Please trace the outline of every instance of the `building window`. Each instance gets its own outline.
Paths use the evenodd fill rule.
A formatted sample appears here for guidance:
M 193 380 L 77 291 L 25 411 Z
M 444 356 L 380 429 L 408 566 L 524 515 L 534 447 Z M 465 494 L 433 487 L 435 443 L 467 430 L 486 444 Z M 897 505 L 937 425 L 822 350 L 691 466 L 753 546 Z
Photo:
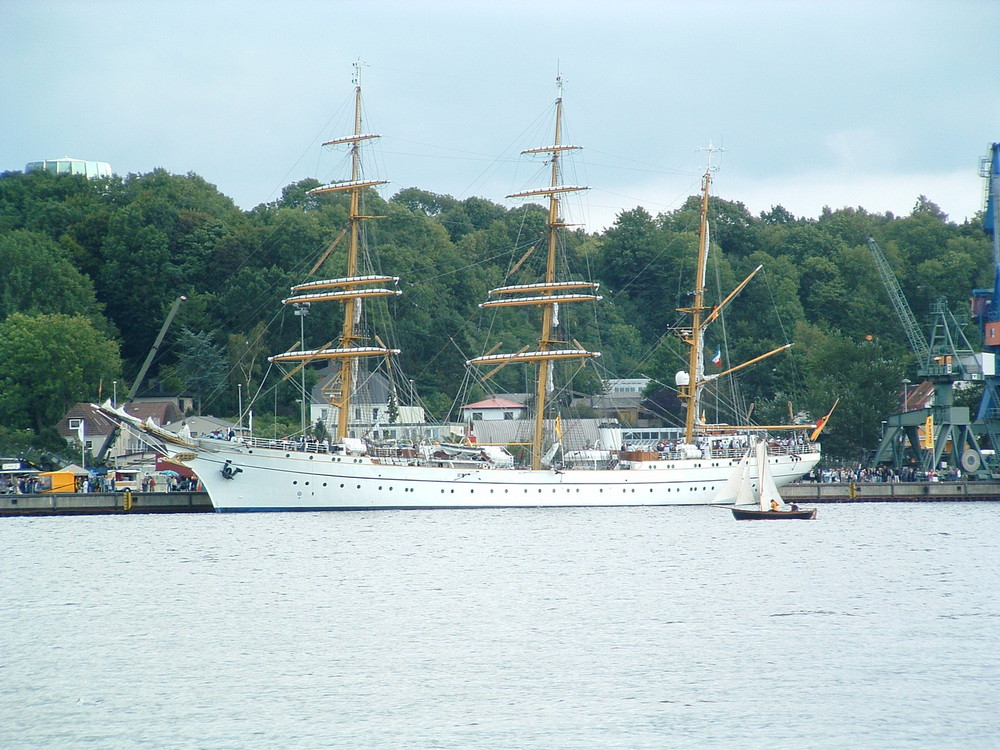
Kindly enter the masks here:
M 483 418 L 483 413 L 481 412 L 473 412 L 472 415 L 472 419 L 475 420 L 482 420 Z
M 511 411 L 504 411 L 503 416 L 504 420 L 513 420 L 514 418 L 514 413 Z
M 83 422 L 83 420 L 78 418 L 70 418 L 69 421 L 69 429 L 74 430 L 78 430 Z

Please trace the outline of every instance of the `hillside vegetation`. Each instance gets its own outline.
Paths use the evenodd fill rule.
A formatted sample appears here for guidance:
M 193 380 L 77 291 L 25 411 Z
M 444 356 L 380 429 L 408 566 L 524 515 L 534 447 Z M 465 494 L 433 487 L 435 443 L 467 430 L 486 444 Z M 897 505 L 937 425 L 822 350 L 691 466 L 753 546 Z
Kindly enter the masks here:
M 89 181 L 83 177 L 11 172 L 0 175 L 0 421 L 4 454 L 28 444 L 55 449 L 63 445 L 53 428 L 70 404 L 127 392 L 176 297 L 187 296 L 138 395 L 163 392 L 191 394 L 203 413 L 235 415 L 238 395 L 264 394 L 256 410 L 297 415 L 296 388 L 268 369 L 267 356 L 297 345 L 301 321 L 279 303 L 293 283 L 343 274 L 346 197 L 335 194 L 308 196 L 312 180 L 287 186 L 280 200 L 243 212 L 202 177 L 157 172 Z M 876 272 L 866 239 L 874 235 L 893 267 L 918 320 L 924 321 L 931 302 L 943 296 L 956 312 L 967 311 L 972 288 L 993 285 L 990 249 L 979 218 L 958 225 L 922 196 L 907 217 L 870 213 L 859 207 L 825 211 L 818 219 L 796 218 L 779 206 L 753 217 L 739 201 L 711 198 L 710 287 L 725 294 L 758 265 L 764 267 L 709 335 L 706 351 L 722 350 L 725 367 L 790 342 L 791 350 L 741 372 L 737 384 L 757 423 L 784 422 L 791 410 L 816 418 L 841 398 L 823 445 L 830 455 L 855 460 L 877 443 L 882 418 L 896 410 L 903 378 L 915 379 L 913 355 Z M 366 261 L 373 272 L 400 277 L 401 296 L 369 306 L 366 325 L 402 352 L 397 365 L 434 418 L 451 418 L 467 375 L 464 362 L 502 340 L 505 352 L 531 344 L 537 334 L 531 312 L 487 314 L 478 307 L 491 287 L 536 281 L 541 262 L 546 211 L 537 205 L 508 208 L 477 197 L 461 200 L 409 187 L 387 200 L 368 193 L 364 212 L 386 218 L 368 224 Z M 565 240 L 570 275 L 600 282 L 604 302 L 561 311 L 566 338 L 605 354 L 573 378 L 575 394 L 597 393 L 602 378 L 647 376 L 668 387 L 683 364 L 672 328 L 682 321 L 675 309 L 689 304 L 697 242 L 698 202 L 692 197 L 681 209 L 653 217 L 641 207 L 627 211 L 605 232 L 569 231 Z M 314 305 L 304 323 L 307 348 L 316 348 L 337 337 L 340 307 Z M 498 390 L 527 391 L 524 374 L 508 367 L 492 386 Z M 668 424 L 679 421 L 668 389 L 656 395 Z M 486 391 L 477 383 L 469 398 Z

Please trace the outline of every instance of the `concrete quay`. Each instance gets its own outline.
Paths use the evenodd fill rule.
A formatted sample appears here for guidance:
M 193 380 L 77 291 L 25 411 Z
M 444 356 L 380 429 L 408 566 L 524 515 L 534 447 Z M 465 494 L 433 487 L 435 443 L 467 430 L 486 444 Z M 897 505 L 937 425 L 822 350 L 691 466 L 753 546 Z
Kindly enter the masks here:
M 1000 501 L 1000 481 L 968 481 L 946 482 L 890 482 L 826 483 L 804 482 L 787 485 L 779 490 L 782 498 L 786 503 L 810 504 L 819 503 L 912 502 L 945 502 Z
M 67 515 L 183 513 L 215 512 L 206 492 L 182 492 L 135 492 L 129 497 L 126 492 L 104 493 L 55 493 L 0 495 L 0 517 L 20 516 Z

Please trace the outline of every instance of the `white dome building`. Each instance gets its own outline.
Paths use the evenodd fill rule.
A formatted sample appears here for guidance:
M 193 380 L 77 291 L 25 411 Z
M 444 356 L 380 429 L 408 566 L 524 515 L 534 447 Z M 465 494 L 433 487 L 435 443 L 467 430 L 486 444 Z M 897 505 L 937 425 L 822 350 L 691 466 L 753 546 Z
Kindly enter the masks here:
M 30 162 L 25 165 L 25 172 L 40 171 L 46 171 L 53 174 L 74 174 L 83 175 L 89 178 L 110 177 L 112 173 L 110 164 L 106 162 L 89 161 L 67 157 L 58 159 Z

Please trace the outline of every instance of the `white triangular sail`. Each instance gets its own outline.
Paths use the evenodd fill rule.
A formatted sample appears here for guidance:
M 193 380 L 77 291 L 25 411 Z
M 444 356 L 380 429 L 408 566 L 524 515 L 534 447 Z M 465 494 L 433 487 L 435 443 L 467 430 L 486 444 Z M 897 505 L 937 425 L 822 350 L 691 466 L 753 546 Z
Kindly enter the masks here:
M 713 499 L 712 504 L 745 504 L 755 502 L 750 485 L 749 475 L 751 451 L 749 448 L 744 456 L 731 473 L 726 482 L 718 491 Z M 747 490 L 751 493 L 749 499 L 741 499 L 741 495 L 745 498 Z
M 733 505 L 754 505 L 757 501 L 750 475 L 750 470 L 752 462 L 749 457 L 749 451 L 748 456 L 743 466 L 741 481 L 735 501 Z
M 770 510 L 770 505 L 772 500 L 776 501 L 779 505 L 783 503 L 768 464 L 767 443 L 761 440 L 757 445 L 758 488 L 759 500 L 759 506 L 762 511 Z

